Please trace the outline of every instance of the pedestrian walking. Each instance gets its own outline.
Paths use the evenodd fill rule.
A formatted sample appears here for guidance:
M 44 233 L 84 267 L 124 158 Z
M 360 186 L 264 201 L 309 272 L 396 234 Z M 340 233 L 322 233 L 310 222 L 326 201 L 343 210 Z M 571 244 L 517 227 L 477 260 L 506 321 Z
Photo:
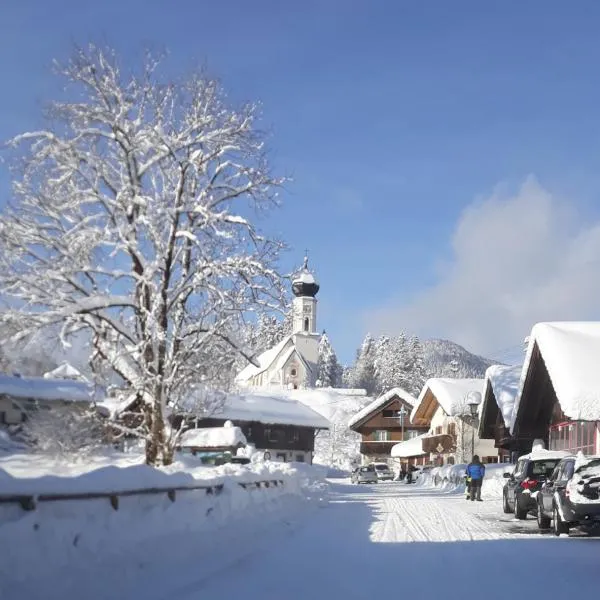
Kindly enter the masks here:
M 474 455 L 471 462 L 467 467 L 466 474 L 470 481 L 469 489 L 470 501 L 481 501 L 481 493 L 482 483 L 485 476 L 485 467 L 481 462 L 478 455 Z

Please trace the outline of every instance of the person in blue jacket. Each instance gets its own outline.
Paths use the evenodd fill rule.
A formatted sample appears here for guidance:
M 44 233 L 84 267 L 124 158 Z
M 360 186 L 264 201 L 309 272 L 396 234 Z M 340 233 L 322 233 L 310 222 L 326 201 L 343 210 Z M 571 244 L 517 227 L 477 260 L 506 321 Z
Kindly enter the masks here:
M 483 479 L 485 475 L 485 467 L 481 462 L 478 455 L 474 455 L 471 463 L 467 466 L 466 473 L 467 477 L 471 479 L 470 488 L 470 501 L 481 501 L 481 491 Z

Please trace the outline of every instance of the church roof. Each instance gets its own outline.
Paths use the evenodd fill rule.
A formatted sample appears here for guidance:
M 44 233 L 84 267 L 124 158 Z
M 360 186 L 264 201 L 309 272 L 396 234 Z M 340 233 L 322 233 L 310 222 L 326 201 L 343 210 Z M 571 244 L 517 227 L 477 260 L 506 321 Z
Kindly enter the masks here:
M 272 348 L 264 352 L 257 357 L 258 366 L 251 364 L 247 365 L 236 377 L 236 381 L 245 381 L 269 368 L 278 357 L 286 345 L 292 338 L 292 334 L 287 336 Z

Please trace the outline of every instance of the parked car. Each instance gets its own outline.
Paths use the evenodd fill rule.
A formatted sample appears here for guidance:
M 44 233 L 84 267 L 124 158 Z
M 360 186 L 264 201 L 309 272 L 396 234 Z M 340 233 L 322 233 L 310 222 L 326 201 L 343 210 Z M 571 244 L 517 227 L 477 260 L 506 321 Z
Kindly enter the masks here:
M 373 465 L 367 465 L 365 466 L 357 467 L 352 473 L 351 478 L 351 482 L 356 484 L 365 483 L 378 483 L 378 478 L 377 473 Z
M 375 469 L 378 481 L 392 481 L 394 478 L 394 474 L 393 472 L 387 463 L 371 463 Z
M 546 529 L 551 526 L 555 535 L 568 534 L 572 527 L 577 527 L 591 531 L 600 529 L 600 457 L 592 457 L 579 466 L 574 456 L 561 460 L 549 479 L 545 482 L 537 496 L 537 517 L 539 529 Z
M 518 459 L 513 473 L 503 473 L 507 481 L 503 489 L 503 512 L 508 513 L 513 513 L 517 519 L 526 519 L 528 514 L 537 515 L 537 501 L 535 492 L 539 491 L 544 483 L 552 474 L 558 463 L 570 455 L 565 452 L 542 452 L 526 455 Z

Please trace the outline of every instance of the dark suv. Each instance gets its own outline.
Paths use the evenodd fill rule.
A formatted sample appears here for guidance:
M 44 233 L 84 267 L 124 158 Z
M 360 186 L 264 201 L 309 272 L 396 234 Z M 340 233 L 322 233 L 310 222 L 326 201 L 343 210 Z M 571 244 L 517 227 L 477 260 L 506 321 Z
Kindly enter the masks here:
M 549 478 L 562 458 L 554 454 L 549 457 L 544 457 L 533 455 L 527 455 L 518 459 L 513 473 L 505 473 L 504 477 L 508 479 L 503 489 L 503 509 L 505 513 L 513 513 L 517 519 L 525 519 L 529 513 L 537 514 L 537 503 L 534 493 L 541 489 L 544 482 Z
M 538 526 L 542 529 L 546 529 L 552 525 L 552 529 L 555 535 L 568 534 L 572 527 L 598 531 L 600 527 L 600 458 L 594 457 L 577 468 L 575 458 L 569 458 L 561 460 L 552 475 L 542 487 L 537 499 Z

